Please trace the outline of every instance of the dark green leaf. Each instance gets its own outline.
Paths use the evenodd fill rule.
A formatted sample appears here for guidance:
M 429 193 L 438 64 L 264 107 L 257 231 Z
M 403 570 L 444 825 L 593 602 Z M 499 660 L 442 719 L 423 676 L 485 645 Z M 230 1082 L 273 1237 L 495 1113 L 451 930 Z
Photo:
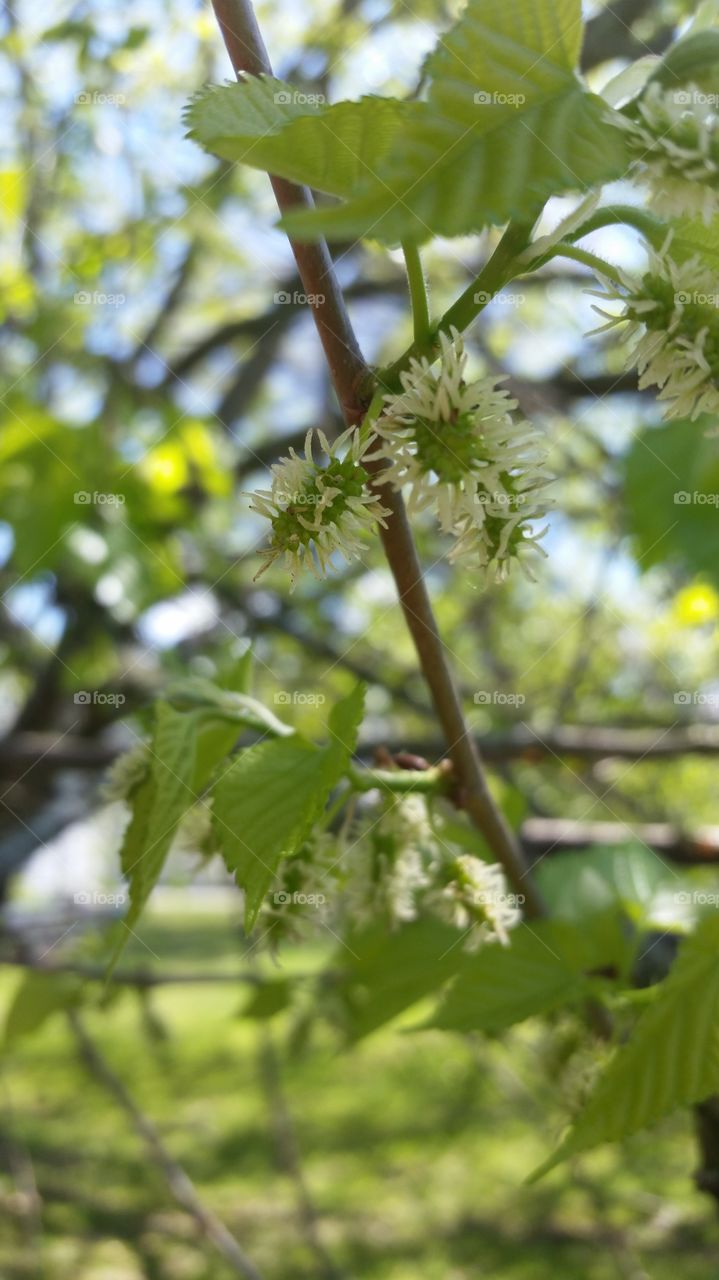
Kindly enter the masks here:
M 719 920 L 713 917 L 703 921 L 694 935 L 685 941 L 670 976 L 658 987 L 655 1001 L 641 1017 L 628 1042 L 617 1050 L 585 1107 L 555 1154 L 533 1175 L 537 1178 L 568 1156 L 609 1141 L 616 1141 L 656 1122 L 680 1106 L 702 1100 L 719 1089 Z

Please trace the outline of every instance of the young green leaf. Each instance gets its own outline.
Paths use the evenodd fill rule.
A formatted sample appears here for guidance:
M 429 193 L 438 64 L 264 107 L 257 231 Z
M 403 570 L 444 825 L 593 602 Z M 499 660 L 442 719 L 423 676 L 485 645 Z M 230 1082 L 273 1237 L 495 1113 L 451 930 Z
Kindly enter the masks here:
M 10 1042 L 21 1038 L 40 1028 L 50 1016 L 63 1010 L 77 1007 L 83 1000 L 83 981 L 76 976 L 65 974 L 55 974 L 27 971 L 16 990 L 5 1019 L 5 1041 Z
M 183 713 L 164 703 L 159 703 L 156 708 L 153 734 L 150 743 L 150 770 L 131 797 L 132 815 L 121 850 L 121 869 L 129 882 L 130 904 L 112 962 L 114 967 L 158 879 L 181 819 L 197 798 L 196 751 L 198 726 L 205 712 Z M 217 752 L 211 752 L 208 759 L 214 767 Z
M 426 65 L 430 83 L 426 102 L 413 102 L 400 136 L 347 202 L 329 209 L 290 212 L 282 223 L 294 235 L 323 234 L 336 237 L 368 235 L 390 243 L 404 239 L 424 240 L 433 235 L 463 235 L 514 217 L 532 217 L 540 200 L 560 191 L 586 188 L 623 175 L 629 162 L 622 131 L 610 128 L 611 108 L 582 87 L 574 70 L 582 31 L 580 0 L 514 0 L 497 6 L 485 0 L 470 0 L 459 22 L 445 35 Z
M 624 489 L 628 528 L 634 540 L 638 565 L 644 571 L 668 559 L 716 584 L 719 578 L 716 550 L 716 494 L 719 490 L 719 440 L 706 434 L 717 425 L 712 416 L 704 415 L 694 422 L 678 420 L 642 431 L 635 435 L 624 465 Z
M 600 958 L 588 943 L 585 935 L 577 928 L 563 921 L 544 921 L 533 924 L 522 924 L 512 931 L 509 946 L 487 945 L 474 956 L 466 957 L 444 1000 L 428 1024 L 434 1027 L 459 1031 L 479 1030 L 496 1032 L 532 1016 L 577 1002 L 588 994 L 590 984 L 586 970 L 596 965 Z
M 245 894 L 245 922 L 248 929 L 252 927 L 282 858 L 295 852 L 304 841 L 323 810 L 332 789 L 343 775 L 355 744 L 363 709 L 364 687 L 359 685 L 335 706 L 329 716 L 330 743 L 324 748 L 316 747 L 299 736 L 265 741 L 240 753 L 214 789 L 213 824 L 227 865 Z
M 436 990 L 456 972 L 466 958 L 461 945 L 463 935 L 461 931 L 434 918 L 427 918 L 410 923 L 389 934 L 385 928 L 371 928 L 353 933 L 347 938 L 332 979 L 332 995 L 341 1001 L 347 1033 L 352 1042 L 362 1038 Z
M 710 917 L 702 922 L 694 935 L 685 941 L 672 971 L 657 993 L 656 999 L 639 1020 L 629 1041 L 617 1050 L 587 1104 L 553 1156 L 532 1177 L 537 1178 L 569 1156 L 604 1143 L 617 1140 L 653 1124 L 680 1106 L 700 1101 L 719 1089 L 719 920 Z
M 273 1017 L 287 1008 L 291 1002 L 292 996 L 292 985 L 289 979 L 279 979 L 262 982 L 254 989 L 247 1002 L 240 1011 L 240 1017 L 264 1021 Z
M 619 909 L 639 926 L 645 925 L 652 919 L 652 911 L 662 890 L 677 884 L 677 874 L 669 869 L 654 852 L 638 842 L 627 841 L 623 846 L 594 846 L 582 852 L 581 856 L 571 853 L 559 854 L 547 860 L 538 868 L 537 879 L 542 893 L 549 904 L 553 915 L 584 927 L 589 917 L 599 912 Z
M 190 136 L 207 150 L 228 160 L 238 161 L 337 196 L 350 196 L 364 178 L 375 171 L 377 165 L 397 138 L 411 107 L 395 99 L 368 97 L 356 102 L 346 101 L 330 106 L 316 95 L 303 93 L 275 78 L 247 76 L 237 83 L 206 88 L 191 101 L 185 116 Z

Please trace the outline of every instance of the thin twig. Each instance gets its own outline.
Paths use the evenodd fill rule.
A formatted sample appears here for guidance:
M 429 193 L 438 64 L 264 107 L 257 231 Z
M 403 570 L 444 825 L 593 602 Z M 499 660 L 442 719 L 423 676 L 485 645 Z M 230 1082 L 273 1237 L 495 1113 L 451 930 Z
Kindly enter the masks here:
M 382 484 L 379 474 L 380 463 L 375 463 L 375 485 L 390 513 L 386 529 L 381 531 L 384 549 L 397 586 L 400 602 L 455 768 L 464 806 L 512 881 L 525 897 L 527 913 L 533 916 L 542 912 L 542 902 L 534 886 L 529 881 L 523 855 L 517 840 L 490 793 L 476 746 L 465 722 L 458 695 L 438 631 L 401 496 Z M 290 241 L 305 292 L 320 299 L 312 312 L 345 421 L 349 425 L 361 422 L 372 394 L 372 376 L 362 356 L 343 299 L 326 243 L 322 240 L 309 244 Z M 227 50 L 236 73 L 271 74 L 271 66 L 250 0 L 212 0 Z M 312 207 L 312 194 L 305 188 L 276 177 L 270 178 L 281 213 L 301 205 Z
M 87 1031 L 81 1018 L 75 1010 L 68 1010 L 67 1018 L 84 1063 L 91 1074 L 113 1097 L 129 1118 L 134 1128 L 145 1144 L 151 1157 L 161 1170 L 175 1199 L 196 1221 L 205 1235 L 237 1275 L 247 1280 L 262 1280 L 262 1275 L 223 1223 L 204 1205 L 186 1172 L 169 1153 L 153 1123 L 140 1109 L 122 1081 L 115 1073 Z
M 260 1069 L 260 1082 L 265 1092 L 276 1141 L 278 1154 L 281 1164 L 295 1185 L 299 1220 L 308 1246 L 315 1258 L 319 1269 L 317 1274 L 327 1280 L 339 1280 L 340 1274 L 324 1246 L 319 1230 L 319 1215 L 311 1196 L 304 1174 L 299 1147 L 292 1118 L 283 1089 L 280 1065 L 270 1029 L 266 1027 L 261 1030 L 259 1059 Z

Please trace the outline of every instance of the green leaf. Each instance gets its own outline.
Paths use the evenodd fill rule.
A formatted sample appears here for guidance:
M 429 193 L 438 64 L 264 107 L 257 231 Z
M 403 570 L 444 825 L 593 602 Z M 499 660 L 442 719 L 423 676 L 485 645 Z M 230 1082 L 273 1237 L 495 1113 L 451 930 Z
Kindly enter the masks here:
M 672 560 L 694 573 L 703 575 L 716 584 L 719 580 L 719 563 L 715 552 L 719 513 L 716 496 L 719 491 L 719 439 L 705 435 L 717 423 L 707 415 L 693 422 L 675 421 L 643 431 L 636 436 L 625 461 L 624 488 L 628 528 L 634 539 L 636 557 L 642 570 Z
M 72 975 L 43 973 L 29 970 L 23 977 L 15 993 L 5 1020 L 5 1042 L 13 1042 L 39 1029 L 50 1016 L 65 1009 L 78 1007 L 83 997 L 83 984 L 81 979 Z
M 694 82 L 708 72 L 716 73 L 716 65 L 719 61 L 719 31 L 708 29 L 689 34 L 682 39 L 672 44 L 659 63 L 652 77 L 670 88 L 678 88 L 690 82 Z
M 443 38 L 427 64 L 430 83 L 426 102 L 413 102 L 396 142 L 345 204 L 327 209 L 291 211 L 281 224 L 293 235 L 326 234 L 332 238 L 367 235 L 390 243 L 409 238 L 422 241 L 433 235 L 463 235 L 515 217 L 535 217 L 538 203 L 554 192 L 586 188 L 623 175 L 629 162 L 622 131 L 610 128 L 611 108 L 583 88 L 574 71 L 582 31 L 580 0 L 513 0 L 500 6 L 488 0 L 470 0 L 462 18 Z
M 156 705 L 153 735 L 150 744 L 150 766 L 148 774 L 136 789 L 132 799 L 132 815 L 121 850 L 121 867 L 130 887 L 130 904 L 112 961 L 114 967 L 158 879 L 181 819 L 198 798 L 194 787 L 200 780 L 196 775 L 196 753 L 199 717 L 198 713 L 184 714 L 163 702 Z
M 212 820 L 225 862 L 245 894 L 245 925 L 248 930 L 253 926 L 263 900 L 273 880 L 282 857 L 292 854 L 302 844 L 323 808 L 332 785 L 326 778 L 323 751 L 296 735 L 292 738 L 266 741 L 241 752 L 214 789 Z
M 350 196 L 361 180 L 373 170 L 398 136 L 411 107 L 397 100 L 369 97 L 356 102 L 346 101 L 326 106 L 320 96 L 304 93 L 275 78 L 246 76 L 236 83 L 205 88 L 192 100 L 185 115 L 190 137 L 218 156 L 246 164 L 335 195 Z
M 179 710 L 204 709 L 216 717 L 233 721 L 238 724 L 279 735 L 290 736 L 293 732 L 292 728 L 280 720 L 266 707 L 256 699 L 243 692 L 221 688 L 210 680 L 202 677 L 192 677 L 171 683 L 165 693 L 167 701 Z
M 356 684 L 350 693 L 335 704 L 329 713 L 328 728 L 332 740 L 328 749 L 331 757 L 339 745 L 340 751 L 335 779 L 335 783 L 345 771 L 347 761 L 356 748 L 358 733 L 363 717 L 366 686 L 361 682 Z
M 587 1104 L 553 1156 L 532 1177 L 537 1178 L 570 1155 L 617 1140 L 653 1124 L 679 1107 L 700 1101 L 719 1089 L 719 920 L 708 917 L 684 943 L 670 975 L 658 989 L 656 999 L 639 1020 L 629 1041 L 616 1051 Z
M 287 1008 L 291 1001 L 292 985 L 288 978 L 260 983 L 252 993 L 247 1003 L 240 1012 L 241 1017 L 259 1020 L 267 1020 Z
M 671 256 L 679 263 L 698 255 L 704 259 L 709 270 L 716 270 L 719 265 L 719 218 L 714 218 L 706 224 L 702 218 L 675 218 L 670 222 L 674 232 L 671 243 Z
M 495 1033 L 531 1016 L 576 1003 L 588 994 L 590 986 L 586 973 L 600 958 L 587 936 L 570 924 L 560 921 L 545 921 L 534 924 L 522 924 L 512 930 L 508 946 L 486 945 L 478 954 L 466 958 L 457 976 L 428 1026 L 459 1031 L 481 1030 Z
M 438 988 L 454 974 L 466 958 L 462 950 L 463 932 L 432 918 L 416 921 L 388 934 L 386 928 L 372 928 L 349 935 L 333 969 L 331 991 L 342 1003 L 344 1019 L 350 1040 L 355 1041 L 370 1033 Z
M 320 749 L 298 736 L 263 742 L 242 752 L 214 788 L 213 824 L 227 865 L 245 894 L 245 923 L 248 930 L 253 926 L 263 900 L 274 878 L 281 859 L 294 853 L 304 841 L 323 810 L 332 789 L 343 775 L 355 743 L 363 708 L 364 688 L 360 684 L 331 710 L 328 724 L 331 740 L 328 746 Z
M 649 922 L 658 893 L 669 884 L 676 884 L 677 878 L 653 851 L 642 844 L 630 841 L 620 846 L 595 846 L 583 851 L 555 855 L 545 860 L 537 870 L 537 883 L 550 906 L 553 915 L 583 926 L 591 915 L 616 907 L 640 926 Z

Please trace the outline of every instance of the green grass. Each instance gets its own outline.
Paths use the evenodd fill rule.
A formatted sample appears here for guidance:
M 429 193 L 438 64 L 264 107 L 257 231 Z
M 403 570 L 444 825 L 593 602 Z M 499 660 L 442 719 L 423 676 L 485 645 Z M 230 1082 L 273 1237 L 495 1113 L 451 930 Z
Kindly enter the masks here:
M 617 1149 L 604 1149 L 528 1188 L 522 1180 L 548 1153 L 564 1117 L 554 1081 L 557 1040 L 565 1033 L 528 1025 L 499 1042 L 473 1041 L 432 1032 L 382 1031 L 348 1053 L 323 1029 L 300 1057 L 284 1058 L 284 1086 L 325 1246 L 345 1280 L 468 1280 L 475 1277 L 506 1277 L 510 1280 L 700 1280 L 711 1274 L 719 1233 L 711 1202 L 694 1190 L 690 1178 L 696 1159 L 689 1116 L 681 1116 Z M 113 1099 L 80 1067 L 72 1038 L 61 1014 L 4 1054 L 0 1155 L 0 1276 L 6 1280 L 226 1280 L 232 1273 L 179 1208 Z M 246 991 L 219 986 L 163 988 L 153 993 L 151 1025 L 134 994 L 128 991 L 107 1010 L 85 1015 L 93 1036 L 208 1203 L 236 1235 L 268 1280 L 316 1279 L 321 1272 L 299 1225 L 294 1184 L 279 1160 L 272 1104 L 263 1081 L 260 1027 L 236 1016 Z M 143 941 L 161 958 L 161 968 L 237 968 L 238 936 L 230 922 L 153 918 L 143 928 Z M 16 973 L 2 974 L 0 1000 L 6 1006 L 19 980 Z M 28 1188 L 35 1182 L 41 1199 L 37 1215 L 28 1212 Z M 134 944 L 122 967 L 144 963 L 142 946 Z M 287 1035 L 288 1022 L 281 1017 L 272 1024 L 278 1046 Z M 304 970 L 309 964 L 305 951 L 290 960 Z

